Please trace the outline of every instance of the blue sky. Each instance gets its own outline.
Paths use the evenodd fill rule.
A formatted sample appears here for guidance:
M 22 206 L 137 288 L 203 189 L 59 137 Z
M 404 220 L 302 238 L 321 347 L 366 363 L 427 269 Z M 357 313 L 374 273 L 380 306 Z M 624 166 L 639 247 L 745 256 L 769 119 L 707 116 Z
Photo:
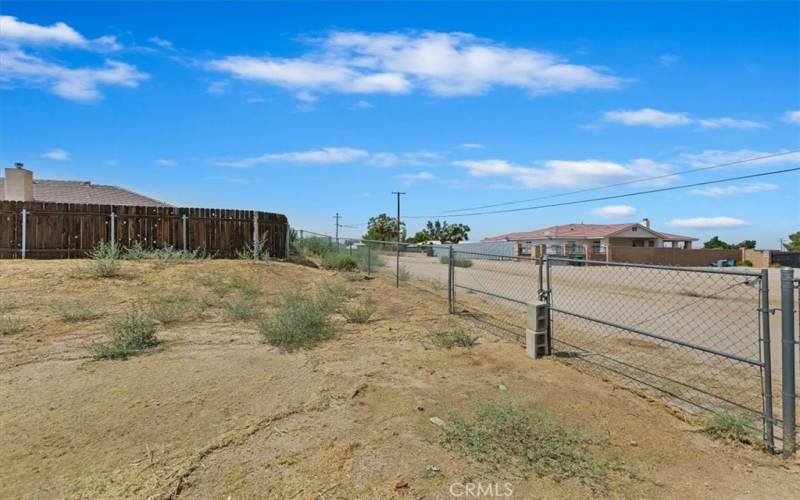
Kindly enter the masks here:
M 0 33 L 0 160 L 7 166 L 21 160 L 40 178 L 77 179 L 124 186 L 177 205 L 256 209 L 286 213 L 294 226 L 332 233 L 334 212 L 343 213 L 342 224 L 360 224 L 376 213 L 395 211 L 391 191 L 404 190 L 403 213 L 412 216 L 563 193 L 800 148 L 800 3 L 456 3 L 136 3 L 4 2 Z M 800 229 L 800 174 L 794 173 L 655 195 L 515 213 L 447 218 L 471 225 L 473 238 L 572 222 L 615 223 L 650 217 L 656 229 L 704 238 L 717 234 L 726 240 L 758 239 L 760 247 L 777 247 L 777 239 Z M 798 154 L 559 198 L 564 201 L 799 166 Z M 426 219 L 408 219 L 412 234 Z M 344 234 L 361 234 L 362 228 L 345 229 Z

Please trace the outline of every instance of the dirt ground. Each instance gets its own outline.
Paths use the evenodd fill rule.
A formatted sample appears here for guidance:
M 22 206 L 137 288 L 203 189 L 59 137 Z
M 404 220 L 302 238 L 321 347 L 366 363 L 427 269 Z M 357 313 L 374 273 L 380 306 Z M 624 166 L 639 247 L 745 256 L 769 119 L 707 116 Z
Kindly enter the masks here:
M 0 313 L 22 320 L 23 330 L 0 338 L 0 461 L 2 498 L 154 497 L 227 498 L 451 498 L 463 483 L 511 483 L 515 498 L 613 497 L 622 498 L 798 498 L 800 494 L 800 460 L 786 462 L 748 446 L 714 441 L 701 431 L 700 423 L 680 418 L 665 406 L 596 377 L 590 377 L 554 359 L 532 361 L 518 344 L 479 333 L 479 343 L 471 349 L 438 349 L 431 344 L 428 331 L 436 324 L 461 320 L 447 316 L 442 292 L 406 285 L 397 290 L 386 277 L 347 283 L 334 273 L 288 263 L 256 263 L 218 260 L 177 264 L 125 262 L 122 278 L 84 278 L 75 272 L 85 261 L 0 261 Z M 431 416 L 447 421 L 452 410 L 464 412 L 480 396 L 497 399 L 512 398 L 530 402 L 567 425 L 577 425 L 592 439 L 594 453 L 624 462 L 624 469 L 611 477 L 607 491 L 597 493 L 576 482 L 519 476 L 510 471 L 494 472 L 444 448 Z M 204 283 L 232 272 L 257 281 L 263 309 L 268 311 L 289 291 L 339 279 L 361 297 L 371 297 L 379 306 L 374 320 L 355 326 L 336 316 L 337 338 L 310 350 L 286 353 L 262 343 L 253 324 L 226 320 L 219 297 Z M 202 304 L 197 316 L 158 330 L 165 343 L 152 352 L 122 361 L 92 361 L 85 346 L 104 337 L 109 319 L 168 290 Z M 66 324 L 52 311 L 53 305 L 78 298 L 106 313 L 100 319 Z

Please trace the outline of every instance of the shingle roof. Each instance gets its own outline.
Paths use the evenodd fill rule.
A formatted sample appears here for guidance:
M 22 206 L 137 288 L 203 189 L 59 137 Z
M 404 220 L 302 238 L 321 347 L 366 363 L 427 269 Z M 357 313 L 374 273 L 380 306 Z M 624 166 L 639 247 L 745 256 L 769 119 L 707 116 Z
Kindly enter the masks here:
M 34 201 L 46 202 L 115 205 L 150 206 L 166 207 L 171 205 L 117 186 L 93 184 L 87 181 L 71 181 L 37 179 L 33 180 L 33 191 Z M 4 178 L 0 176 L 0 201 L 4 200 Z
M 654 233 L 666 237 L 663 239 L 680 241 L 689 240 L 697 240 L 691 237 L 658 232 L 654 230 L 645 228 L 637 223 L 623 223 L 621 224 L 572 224 L 553 226 L 532 231 L 511 233 L 488 238 L 483 241 L 511 241 L 535 239 L 550 238 L 600 239 L 607 237 L 634 226 L 641 227 Z

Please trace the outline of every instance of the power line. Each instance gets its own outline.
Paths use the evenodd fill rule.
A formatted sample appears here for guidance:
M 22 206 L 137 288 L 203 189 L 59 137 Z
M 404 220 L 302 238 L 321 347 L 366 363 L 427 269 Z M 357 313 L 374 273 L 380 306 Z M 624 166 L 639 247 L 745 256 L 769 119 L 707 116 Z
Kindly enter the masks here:
M 603 201 L 663 192 L 707 185 L 725 182 L 747 179 L 792 172 L 800 170 L 800 167 L 759 173 L 733 177 L 701 182 L 661 188 L 629 193 L 556 203 L 527 207 L 468 213 L 464 214 L 436 215 L 428 215 L 406 216 L 406 219 L 440 218 L 449 217 L 463 217 L 516 212 L 532 210 L 577 204 L 584 204 L 599 201 Z
M 519 200 L 479 206 L 447 210 L 444 211 L 445 214 L 505 206 L 527 202 L 555 198 L 599 190 L 608 189 L 648 181 L 662 179 L 690 173 L 700 172 L 723 167 L 732 166 L 755 161 L 779 157 L 797 153 L 800 153 L 800 150 L 794 150 L 783 152 L 718 164 L 655 176 L 639 178 L 627 181 L 611 184 L 555 194 Z

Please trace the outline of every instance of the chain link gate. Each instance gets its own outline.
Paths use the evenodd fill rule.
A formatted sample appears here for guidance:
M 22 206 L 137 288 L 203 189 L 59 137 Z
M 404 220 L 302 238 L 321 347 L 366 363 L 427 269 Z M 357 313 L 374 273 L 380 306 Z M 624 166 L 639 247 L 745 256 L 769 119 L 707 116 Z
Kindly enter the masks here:
M 485 254 L 451 250 L 451 262 L 470 261 L 462 267 L 452 265 L 450 271 L 450 310 L 467 316 L 483 329 L 524 343 L 527 305 L 539 301 L 548 302 L 554 355 L 583 368 L 600 369 L 645 390 L 655 390 L 668 398 L 670 403 L 692 413 L 730 413 L 742 419 L 755 432 L 761 435 L 766 448 L 774 450 L 776 422 L 780 431 L 781 420 L 774 418 L 772 365 L 773 359 L 770 330 L 769 276 L 767 271 L 688 268 L 590 261 L 560 257 L 535 258 Z

